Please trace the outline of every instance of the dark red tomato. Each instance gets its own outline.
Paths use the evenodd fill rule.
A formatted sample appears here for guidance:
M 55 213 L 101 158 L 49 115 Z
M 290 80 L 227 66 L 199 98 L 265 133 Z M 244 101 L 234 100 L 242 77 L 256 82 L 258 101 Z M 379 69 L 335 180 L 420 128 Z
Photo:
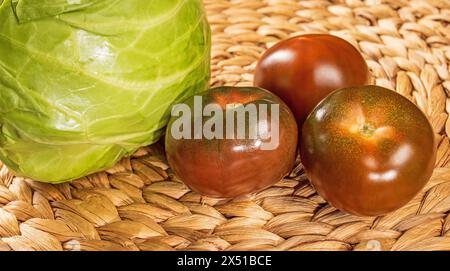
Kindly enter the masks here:
M 342 88 L 369 84 L 369 73 L 367 65 L 360 53 L 348 42 L 335 36 L 324 34 L 310 34 L 296 37 L 280 42 L 268 50 L 261 58 L 256 69 L 254 85 L 268 90 L 279 96 L 292 110 L 300 126 L 318 103 L 333 91 Z
M 255 88 L 224 87 L 212 89 L 201 97 L 202 105 L 199 112 L 213 104 L 222 113 L 200 118 L 203 127 L 212 127 L 207 122 L 212 121 L 217 121 L 214 130 L 220 127 L 223 131 L 223 138 L 218 137 L 211 139 L 203 135 L 201 139 L 193 140 L 185 137 L 181 139 L 172 132 L 180 130 L 177 122 L 180 118 L 172 117 L 166 133 L 166 149 L 168 161 L 175 173 L 182 180 L 193 190 L 203 195 L 221 198 L 230 198 L 258 191 L 267 187 L 279 181 L 290 172 L 295 162 L 297 145 L 298 132 L 295 119 L 291 111 L 278 97 L 263 89 Z M 227 105 L 235 105 L 240 104 L 245 106 L 254 105 L 258 116 L 253 123 L 248 114 L 244 125 L 245 135 L 238 138 L 238 121 L 238 113 L 233 114 L 233 118 L 227 117 Z M 236 128 L 230 130 L 235 139 L 226 134 L 227 119 L 233 119 Z M 194 113 L 195 106 L 195 98 L 190 98 L 185 102 Z M 185 126 L 193 125 L 198 118 L 192 115 Z M 192 129 L 191 135 L 200 135 Z M 251 135 L 250 130 L 259 132 Z M 279 112 L 278 121 L 275 113 Z M 263 110 L 265 105 L 268 110 Z M 278 105 L 279 110 L 275 111 Z M 233 127 L 230 123 L 228 127 Z
M 322 101 L 314 110 L 303 125 L 301 140 L 301 159 L 313 185 L 322 197 L 335 207 L 346 212 L 363 216 L 376 216 L 385 214 L 404 206 L 424 187 L 432 174 L 436 159 L 435 139 L 432 127 L 424 114 L 412 102 L 393 91 L 378 86 L 365 86 L 338 90 Z

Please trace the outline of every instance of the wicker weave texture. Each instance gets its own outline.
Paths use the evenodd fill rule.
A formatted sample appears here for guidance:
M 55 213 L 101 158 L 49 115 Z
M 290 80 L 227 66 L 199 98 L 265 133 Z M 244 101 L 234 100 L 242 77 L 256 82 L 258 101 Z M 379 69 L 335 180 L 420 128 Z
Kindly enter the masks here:
M 427 114 L 435 130 L 439 143 L 438 160 L 434 175 L 424 190 L 405 207 L 384 217 L 357 217 L 340 212 L 326 203 L 309 184 L 300 163 L 290 175 L 274 186 L 256 194 L 233 200 L 221 200 L 202 197 L 192 192 L 172 173 L 165 160 L 163 147 L 157 144 L 140 150 L 133 157 L 125 159 L 114 168 L 70 183 L 55 185 L 44 184 L 13 176 L 0 161 L 0 250 L 433 250 L 450 250 L 450 149 L 449 145 L 450 125 L 449 115 L 450 111 L 450 2 L 446 0 L 392 0 L 302 1 L 280 0 L 204 0 L 213 32 L 212 64 L 213 68 L 212 85 L 251 86 L 257 59 L 270 46 L 283 39 L 303 33 L 329 33 L 345 38 L 362 52 L 371 70 L 376 84 L 393 89 L 412 100 Z

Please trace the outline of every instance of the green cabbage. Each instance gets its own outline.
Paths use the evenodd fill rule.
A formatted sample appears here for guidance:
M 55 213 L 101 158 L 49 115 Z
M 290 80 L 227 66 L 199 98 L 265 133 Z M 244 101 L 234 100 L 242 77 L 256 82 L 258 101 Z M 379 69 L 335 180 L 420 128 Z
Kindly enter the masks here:
M 140 147 L 156 142 L 162 135 L 169 118 L 172 105 L 206 89 L 210 72 L 210 30 L 201 0 L 0 0 L 0 160 L 17 174 L 41 181 L 56 183 L 75 179 L 110 167 L 123 157 L 132 153 Z

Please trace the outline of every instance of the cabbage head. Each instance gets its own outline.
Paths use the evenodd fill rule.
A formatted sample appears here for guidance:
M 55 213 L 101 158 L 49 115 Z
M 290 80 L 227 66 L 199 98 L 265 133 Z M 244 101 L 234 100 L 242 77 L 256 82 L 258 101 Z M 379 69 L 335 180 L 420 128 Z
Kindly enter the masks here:
M 0 0 L 0 160 L 16 174 L 44 182 L 57 183 L 72 180 L 111 167 L 123 157 L 131 154 L 142 146 L 154 143 L 161 137 L 169 118 L 172 105 L 206 89 L 210 72 L 210 30 L 201 0 Z

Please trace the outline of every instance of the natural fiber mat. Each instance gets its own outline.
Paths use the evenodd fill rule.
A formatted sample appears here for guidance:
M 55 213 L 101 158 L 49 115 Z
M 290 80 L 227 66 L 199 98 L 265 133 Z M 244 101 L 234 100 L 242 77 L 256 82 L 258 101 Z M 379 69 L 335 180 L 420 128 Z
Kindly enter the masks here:
M 446 0 L 366 0 L 329 1 L 249 0 L 205 0 L 213 32 L 213 69 L 212 85 L 250 85 L 256 61 L 263 51 L 277 41 L 298 34 L 316 32 L 330 33 L 345 38 L 363 53 L 378 84 L 394 89 L 412 100 L 428 115 L 439 139 L 439 154 L 434 176 L 423 191 L 404 208 L 384 217 L 356 217 L 337 211 L 318 196 L 309 184 L 300 164 L 289 177 L 270 188 L 251 196 L 230 201 L 205 198 L 193 193 L 174 176 L 165 161 L 163 147 L 158 145 L 142 149 L 131 158 L 124 160 L 113 169 L 66 184 L 50 185 L 12 176 L 0 162 L 0 250 L 257 250 L 450 250 L 450 152 L 449 145 L 450 123 L 447 116 L 450 111 L 449 39 L 450 2 Z

